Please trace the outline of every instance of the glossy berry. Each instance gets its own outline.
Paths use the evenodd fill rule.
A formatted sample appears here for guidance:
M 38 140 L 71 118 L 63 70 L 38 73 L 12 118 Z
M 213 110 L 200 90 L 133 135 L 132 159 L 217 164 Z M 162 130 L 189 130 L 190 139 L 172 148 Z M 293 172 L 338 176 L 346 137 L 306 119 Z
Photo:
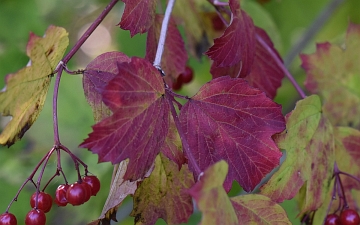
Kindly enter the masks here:
M 44 192 L 39 192 L 38 197 L 38 201 L 37 208 L 41 210 L 45 213 L 49 212 L 52 206 L 52 200 L 53 202 L 51 195 L 48 194 Z M 36 202 L 36 193 L 37 195 L 36 191 L 31 197 L 30 200 L 30 204 L 32 208 L 35 208 Z
M 345 209 L 345 210 L 341 212 L 339 220 L 341 225 L 359 225 L 360 223 L 360 219 L 359 215 L 355 210 L 351 209 Z
M 66 206 L 68 203 L 68 201 L 66 197 L 67 191 L 70 186 L 71 185 L 65 184 L 61 184 L 63 185 L 59 185 L 57 189 L 56 189 L 54 202 L 59 206 Z
M 92 192 L 91 187 L 88 183 L 84 182 L 81 183 L 81 184 L 84 188 L 86 192 L 85 202 L 87 202 L 90 198 L 92 195 L 91 196 Z
M 339 216 L 335 214 L 328 214 L 330 215 L 326 215 L 328 216 L 326 217 L 324 225 L 340 225 Z
M 183 83 L 182 82 L 179 78 L 175 80 L 172 84 L 172 89 L 175 90 L 180 90 L 182 86 Z
M 217 14 L 211 17 L 212 26 L 215 31 L 221 31 L 225 30 L 226 26 L 220 17 Z
M 185 71 L 181 74 L 179 75 L 178 80 L 181 80 L 182 83 L 188 83 L 192 81 L 193 77 L 193 71 L 191 67 L 187 66 L 186 65 Z
M 9 213 L 4 213 L 0 215 L 0 225 L 17 225 L 17 220 L 15 216 L 13 214 Z
M 87 176 L 83 177 L 83 182 L 87 183 L 91 188 L 91 194 L 92 196 L 96 196 L 96 195 L 99 191 L 101 186 L 100 183 L 99 179 L 95 176 Z
M 69 203 L 75 206 L 85 203 L 86 197 L 86 190 L 84 186 L 78 183 L 73 183 L 75 184 L 71 184 L 67 191 L 66 196 L 68 203 Z
M 25 218 L 25 224 L 28 225 L 45 225 L 46 223 L 46 218 L 45 214 L 42 210 L 38 209 L 33 209 L 29 211 Z

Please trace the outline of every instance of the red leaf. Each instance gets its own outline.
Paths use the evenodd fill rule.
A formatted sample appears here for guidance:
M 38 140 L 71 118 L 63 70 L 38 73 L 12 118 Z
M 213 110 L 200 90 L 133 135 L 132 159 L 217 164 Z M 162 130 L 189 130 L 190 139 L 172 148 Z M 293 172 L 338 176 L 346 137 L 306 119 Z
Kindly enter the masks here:
M 168 28 L 161 64 L 161 66 L 164 71 L 166 75 L 165 79 L 167 80 L 168 85 L 172 85 L 168 81 L 176 80 L 179 74 L 183 73 L 185 69 L 186 63 L 188 59 L 187 53 L 185 47 L 183 40 L 174 20 L 172 19 L 168 23 Z M 163 17 L 162 15 L 156 15 L 155 21 L 153 25 L 149 30 L 147 38 L 147 43 L 146 54 L 145 58 L 152 62 L 154 61 L 157 49 Z
M 192 152 L 202 171 L 214 163 L 223 159 L 228 162 L 230 170 L 224 185 L 226 191 L 230 190 L 233 180 L 238 181 L 241 186 L 247 191 L 251 190 L 259 183 L 262 178 L 279 164 L 281 153 L 271 137 L 273 135 L 285 129 L 285 125 L 284 118 L 281 112 L 281 106 L 275 103 L 259 90 L 249 86 L 245 80 L 238 78 L 231 78 L 227 76 L 214 79 L 202 87 L 199 92 L 182 107 L 180 115 L 180 121 Z
M 282 62 L 282 60 L 276 49 L 275 49 L 271 40 L 265 31 L 260 28 L 255 27 L 256 37 L 256 45 L 254 60 L 249 74 L 240 74 L 241 66 L 241 62 L 233 66 L 229 67 L 220 67 L 212 66 L 211 71 L 213 78 L 229 75 L 232 77 L 241 77 L 248 81 L 251 86 L 258 88 L 266 93 L 268 97 L 273 99 L 276 95 L 277 89 L 281 86 L 281 82 L 284 76 L 284 74 L 281 69 L 278 65 L 275 60 L 269 52 L 269 50 L 274 52 L 278 59 Z M 261 43 L 261 41 L 268 46 L 264 47 Z
M 122 29 L 126 30 L 130 30 L 131 37 L 138 33 L 143 33 L 147 32 L 149 28 L 150 28 L 154 21 L 156 9 L 156 5 L 157 1 L 155 0 L 121 0 L 126 4 L 124 12 L 122 16 L 121 21 L 119 24 Z
M 99 154 L 99 162 L 108 161 L 114 163 L 118 163 L 129 157 L 129 164 L 124 179 L 129 180 L 136 180 L 143 177 L 153 163 L 163 144 L 168 133 L 170 116 L 169 111 L 169 105 L 163 96 L 165 92 L 163 81 L 158 71 L 146 60 L 134 57 L 129 63 L 124 63 L 118 64 L 118 73 L 115 78 L 111 80 L 102 93 L 103 100 L 113 113 L 113 115 L 101 121 L 92 127 L 94 131 L 88 135 L 90 136 L 81 144 L 81 147 L 88 148 L 94 153 Z
M 83 78 L 83 85 L 85 96 L 93 110 L 95 121 L 98 121 L 105 117 L 110 115 L 109 111 L 102 101 L 101 91 L 111 79 L 113 79 L 118 73 L 118 68 L 117 64 L 123 62 L 128 62 L 131 60 L 126 55 L 120 52 L 107 52 L 97 57 L 92 61 L 88 64 L 85 70 Z
M 253 65 L 252 66 L 250 74 L 247 76 L 245 78 L 251 86 L 258 88 L 266 93 L 269 98 L 273 99 L 276 95 L 277 90 L 281 85 L 282 79 L 285 77 L 283 72 L 269 52 L 269 50 L 274 52 L 278 59 L 282 62 L 280 55 L 274 47 L 272 42 L 270 38 L 265 31 L 260 28 L 256 27 L 256 53 Z M 268 46 L 268 50 L 259 42 L 262 41 Z
M 231 67 L 236 67 L 240 69 L 240 76 L 238 77 L 243 77 L 249 74 L 254 61 L 255 51 L 255 32 L 253 23 L 251 19 L 245 12 L 240 9 L 239 0 L 229 0 L 230 8 L 232 12 L 232 18 L 231 23 L 224 33 L 221 37 L 214 40 L 214 44 L 205 54 L 209 56 L 214 62 L 212 67 L 212 71 L 220 67 L 224 69 L 231 69 Z

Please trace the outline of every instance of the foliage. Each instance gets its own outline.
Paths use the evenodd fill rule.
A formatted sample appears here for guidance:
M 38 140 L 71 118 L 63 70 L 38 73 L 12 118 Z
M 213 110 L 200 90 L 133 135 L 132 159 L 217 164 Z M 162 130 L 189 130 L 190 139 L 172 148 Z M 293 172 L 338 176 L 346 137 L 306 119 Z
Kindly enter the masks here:
M 130 214 L 136 224 L 155 224 L 160 218 L 169 224 L 186 223 L 194 212 L 200 211 L 202 215 L 201 224 L 291 224 L 289 210 L 279 205 L 287 199 L 297 203 L 298 221 L 311 224 L 322 224 L 328 214 L 343 215 L 348 207 L 357 211 L 360 176 L 358 171 L 359 123 L 359 47 L 360 25 L 349 23 L 344 45 L 325 43 L 317 44 L 315 53 L 299 55 L 306 75 L 305 88 L 313 95 L 307 96 L 286 68 L 277 49 L 283 49 L 281 39 L 287 39 L 283 28 L 274 24 L 281 24 L 272 9 L 276 3 L 231 0 L 227 2 L 190 0 L 172 7 L 173 1 L 123 0 L 124 11 L 118 24 L 121 29 L 128 30 L 135 40 L 139 34 L 146 34 L 145 57 L 134 56 L 125 51 L 108 51 L 97 56 L 83 70 L 71 71 L 67 66 L 83 44 L 119 0 L 112 0 L 63 58 L 68 43 L 67 30 L 50 25 L 42 38 L 31 33 L 26 49 L 31 62 L 18 72 L 7 75 L 0 97 L 0 109 L 3 116 L 11 116 L 11 121 L 1 130 L 0 143 L 9 146 L 20 140 L 37 118 L 43 107 L 52 77 L 55 76 L 52 110 L 54 141 L 52 146 L 27 178 L 7 208 L 6 214 L 27 183 L 33 183 L 37 194 L 49 189 L 60 174 L 68 185 L 68 179 L 76 181 L 81 190 L 86 191 L 81 185 L 83 175 L 93 172 L 104 182 L 101 169 L 88 165 L 65 146 L 66 138 L 60 139 L 59 119 L 62 111 L 57 102 L 60 80 L 64 71 L 74 75 L 81 74 L 85 97 L 92 110 L 95 122 L 91 131 L 78 129 L 84 135 L 90 133 L 80 145 L 98 156 L 98 162 L 110 162 L 114 167 L 110 191 L 99 218 L 86 218 L 90 224 L 110 224 L 131 195 L 134 206 Z M 172 90 L 173 85 L 189 65 L 197 65 L 196 58 L 205 62 L 195 70 L 195 81 L 178 93 Z M 286 75 L 302 99 L 297 102 L 294 110 L 292 102 L 285 102 L 283 93 L 289 85 L 283 80 Z M 67 168 L 64 157 L 70 158 L 76 171 L 73 175 Z M 54 175 L 45 175 L 50 166 L 56 171 Z M 50 159 L 54 154 L 57 165 L 51 166 Z M 234 183 L 239 184 L 244 191 L 240 194 Z M 212 79 L 204 84 L 204 77 L 211 75 Z M 229 198 L 229 192 L 235 190 L 237 195 Z M 284 117 L 282 111 L 285 107 L 289 112 Z M 343 7 L 358 4 L 350 1 Z M 36 193 L 35 200 L 35 209 L 39 204 Z M 262 20 L 257 12 L 265 12 Z M 193 208 L 192 200 L 197 203 Z M 76 95 L 70 92 L 70 98 Z

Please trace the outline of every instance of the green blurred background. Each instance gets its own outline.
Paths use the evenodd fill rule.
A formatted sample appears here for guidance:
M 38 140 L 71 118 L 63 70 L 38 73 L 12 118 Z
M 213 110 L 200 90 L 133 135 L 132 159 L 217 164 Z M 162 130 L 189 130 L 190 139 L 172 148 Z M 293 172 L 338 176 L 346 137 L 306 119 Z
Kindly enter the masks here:
M 7 74 L 15 72 L 27 64 L 28 58 L 25 54 L 25 49 L 30 31 L 42 36 L 49 25 L 63 26 L 70 34 L 70 48 L 82 33 L 103 9 L 109 1 L 101 0 L 0 0 L 0 88 L 4 87 L 4 78 Z M 91 126 L 94 122 L 90 108 L 86 101 L 82 89 L 81 76 L 64 75 L 61 81 L 59 99 L 59 126 L 61 142 L 87 163 L 91 172 L 95 174 L 101 179 L 102 188 L 97 197 L 93 197 L 88 203 L 78 207 L 68 206 L 59 209 L 55 204 L 47 217 L 48 224 L 85 224 L 97 218 L 100 214 L 108 193 L 112 171 L 112 166 L 108 163 L 97 164 L 97 157 L 86 150 L 77 147 L 91 130 Z M 243 8 L 253 17 L 255 24 L 263 28 L 269 33 L 281 55 L 285 57 L 299 41 L 320 13 L 333 1 L 325 0 L 258 0 L 242 0 Z M 37 121 L 19 142 L 9 148 L 0 147 L 0 212 L 5 211 L 8 204 L 15 195 L 19 188 L 45 153 L 50 150 L 53 144 L 53 134 L 51 101 L 53 86 L 52 82 L 44 108 Z M 102 25 L 89 40 L 87 45 L 70 61 L 69 68 L 74 70 L 83 68 L 94 58 L 98 55 L 105 52 L 115 50 L 121 51 L 130 56 L 144 56 L 146 35 L 137 35 L 131 39 L 128 31 L 123 31 L 116 26 L 120 20 L 124 5 L 120 2 L 104 21 Z M 310 53 L 315 51 L 315 42 L 321 42 L 328 41 L 338 43 L 342 43 L 349 22 L 360 23 L 360 0 L 344 0 L 329 18 L 324 25 L 317 28 L 315 37 L 302 49 L 302 53 Z M 195 80 L 189 85 L 183 87 L 181 93 L 190 96 L 197 92 L 200 86 L 211 79 L 209 72 L 209 62 L 205 57 L 201 61 L 191 58 L 188 63 L 195 69 Z M 15 214 L 21 225 L 26 213 L 30 210 L 29 199 L 31 194 L 35 192 L 33 185 L 28 184 L 21 193 L 18 200 L 11 208 L 11 212 Z M 283 105 L 284 113 L 289 112 L 300 97 L 285 78 L 276 100 Z M 119 222 L 113 224 L 133 224 L 133 218 L 128 216 L 133 206 L 129 197 L 119 209 L 117 217 Z M 305 77 L 298 56 L 288 68 L 301 85 Z M 63 168 L 70 182 L 76 181 L 76 173 L 69 157 L 63 157 Z M 298 212 L 294 201 L 287 201 L 282 204 L 294 224 L 299 224 L 299 220 L 295 218 Z M 55 172 L 56 166 L 55 158 L 51 158 L 45 170 L 44 182 Z M 47 192 L 54 193 L 57 186 L 63 182 L 63 178 L 57 177 L 48 187 Z M 201 217 L 200 213 L 195 213 L 190 219 L 189 224 L 197 224 Z M 241 189 L 236 183 L 229 195 L 233 196 L 241 193 Z M 7 119 L 0 117 L 0 130 L 5 126 Z M 161 219 L 157 224 L 165 224 Z

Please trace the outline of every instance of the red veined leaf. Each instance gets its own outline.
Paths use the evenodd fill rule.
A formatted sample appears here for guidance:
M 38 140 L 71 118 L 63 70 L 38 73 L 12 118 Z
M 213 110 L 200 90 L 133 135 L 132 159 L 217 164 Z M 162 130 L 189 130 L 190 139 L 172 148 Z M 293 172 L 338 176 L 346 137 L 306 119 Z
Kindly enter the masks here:
M 214 163 L 223 159 L 229 164 L 229 172 L 224 185 L 226 191 L 230 190 L 233 180 L 235 180 L 243 187 L 245 191 L 250 191 L 260 182 L 262 178 L 279 164 L 281 153 L 271 137 L 275 134 L 285 130 L 285 125 L 284 118 L 281 112 L 281 106 L 275 103 L 259 90 L 248 85 L 246 81 L 240 78 L 231 78 L 227 76 L 217 78 L 204 85 L 195 96 L 190 99 L 182 108 L 180 114 L 180 121 L 184 130 L 185 135 L 190 145 L 190 149 L 202 171 Z
M 128 168 L 124 177 L 127 180 L 136 180 L 143 177 L 153 164 L 156 156 L 160 151 L 168 134 L 170 117 L 168 104 L 164 97 L 165 90 L 163 81 L 159 72 L 146 60 L 134 57 L 131 61 L 118 64 L 118 73 L 108 84 L 102 92 L 102 98 L 105 103 L 114 114 L 109 117 L 104 119 L 92 127 L 93 131 L 85 141 L 80 146 L 85 148 L 89 148 L 92 152 L 98 154 L 100 162 L 109 161 L 115 164 L 120 162 L 125 159 L 129 158 Z
M 124 12 L 122 16 L 121 21 L 119 24 L 122 29 L 126 30 L 130 30 L 131 37 L 138 33 L 143 33 L 147 32 L 149 28 L 150 28 L 154 21 L 156 9 L 157 0 L 121 0 L 126 4 Z
M 110 111 L 102 101 L 101 90 L 106 86 L 109 81 L 115 77 L 118 73 L 118 63 L 129 62 L 130 58 L 124 54 L 120 52 L 106 52 L 108 53 L 101 54 L 88 64 L 85 70 L 83 78 L 83 85 L 85 96 L 93 111 L 95 121 L 99 121 L 104 118 L 110 115 Z
M 214 44 L 205 54 L 209 56 L 214 61 L 212 67 L 212 72 L 217 69 L 234 70 L 233 66 L 239 74 L 233 77 L 244 77 L 250 73 L 254 61 L 255 51 L 255 31 L 253 21 L 245 12 L 240 9 L 240 5 L 238 0 L 230 0 L 229 3 L 232 14 L 231 22 L 229 26 L 221 37 L 214 40 Z

